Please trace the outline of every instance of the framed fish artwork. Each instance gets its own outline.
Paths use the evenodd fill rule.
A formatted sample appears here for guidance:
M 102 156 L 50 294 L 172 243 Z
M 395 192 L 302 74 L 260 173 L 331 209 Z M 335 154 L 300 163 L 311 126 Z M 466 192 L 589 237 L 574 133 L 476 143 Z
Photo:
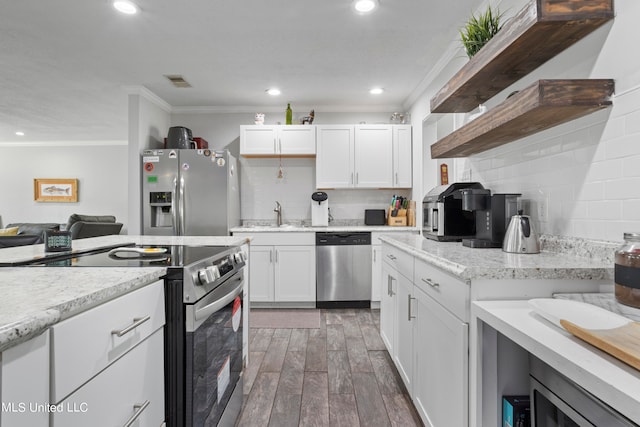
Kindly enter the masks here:
M 34 200 L 38 202 L 78 202 L 78 179 L 60 179 L 36 178 L 34 181 Z

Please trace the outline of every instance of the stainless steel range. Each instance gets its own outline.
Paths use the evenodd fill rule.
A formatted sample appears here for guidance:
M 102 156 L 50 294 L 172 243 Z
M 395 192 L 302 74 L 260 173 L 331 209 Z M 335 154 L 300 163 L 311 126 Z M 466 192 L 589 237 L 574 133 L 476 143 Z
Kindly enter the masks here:
M 138 246 L 131 244 L 106 247 L 84 252 L 61 253 L 10 264 L 15 266 L 112 267 L 126 267 L 163 266 L 167 268 L 165 279 L 165 309 L 166 313 L 164 361 L 165 365 L 165 419 L 168 426 L 202 426 L 233 425 L 242 407 L 243 333 L 245 323 L 243 294 L 246 254 L 238 247 L 198 246 Z

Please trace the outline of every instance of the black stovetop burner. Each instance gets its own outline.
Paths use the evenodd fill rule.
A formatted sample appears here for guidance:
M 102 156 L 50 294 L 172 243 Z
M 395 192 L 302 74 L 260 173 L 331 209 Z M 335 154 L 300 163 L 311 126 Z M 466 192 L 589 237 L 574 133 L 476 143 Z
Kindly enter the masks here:
M 228 251 L 229 247 L 219 246 L 192 246 L 170 245 L 136 245 L 132 243 L 128 243 L 84 251 L 49 254 L 43 257 L 9 263 L 10 266 L 35 266 L 58 267 L 183 267 L 206 258 L 213 257 L 220 253 Z M 148 248 L 153 249 L 147 253 L 125 252 L 112 251 L 118 248 L 136 248 L 143 249 Z

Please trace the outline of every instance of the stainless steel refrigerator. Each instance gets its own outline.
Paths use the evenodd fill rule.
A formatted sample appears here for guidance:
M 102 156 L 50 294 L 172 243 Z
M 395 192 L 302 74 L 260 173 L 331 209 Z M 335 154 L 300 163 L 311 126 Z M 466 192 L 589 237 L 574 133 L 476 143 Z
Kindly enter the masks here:
M 141 156 L 142 166 L 142 229 L 144 235 L 208 236 L 217 235 L 229 235 L 229 229 L 240 224 L 240 203 L 237 161 L 227 150 L 219 151 L 204 149 L 161 149 L 157 150 L 145 150 Z

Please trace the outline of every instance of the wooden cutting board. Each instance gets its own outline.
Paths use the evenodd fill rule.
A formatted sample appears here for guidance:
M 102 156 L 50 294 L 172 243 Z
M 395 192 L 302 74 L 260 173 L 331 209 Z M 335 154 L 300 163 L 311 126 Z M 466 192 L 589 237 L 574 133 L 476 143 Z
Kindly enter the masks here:
M 608 329 L 587 329 L 579 326 L 565 319 L 561 319 L 560 324 L 573 335 L 602 350 L 640 371 L 640 322 L 630 322 L 625 325 L 616 328 Z

